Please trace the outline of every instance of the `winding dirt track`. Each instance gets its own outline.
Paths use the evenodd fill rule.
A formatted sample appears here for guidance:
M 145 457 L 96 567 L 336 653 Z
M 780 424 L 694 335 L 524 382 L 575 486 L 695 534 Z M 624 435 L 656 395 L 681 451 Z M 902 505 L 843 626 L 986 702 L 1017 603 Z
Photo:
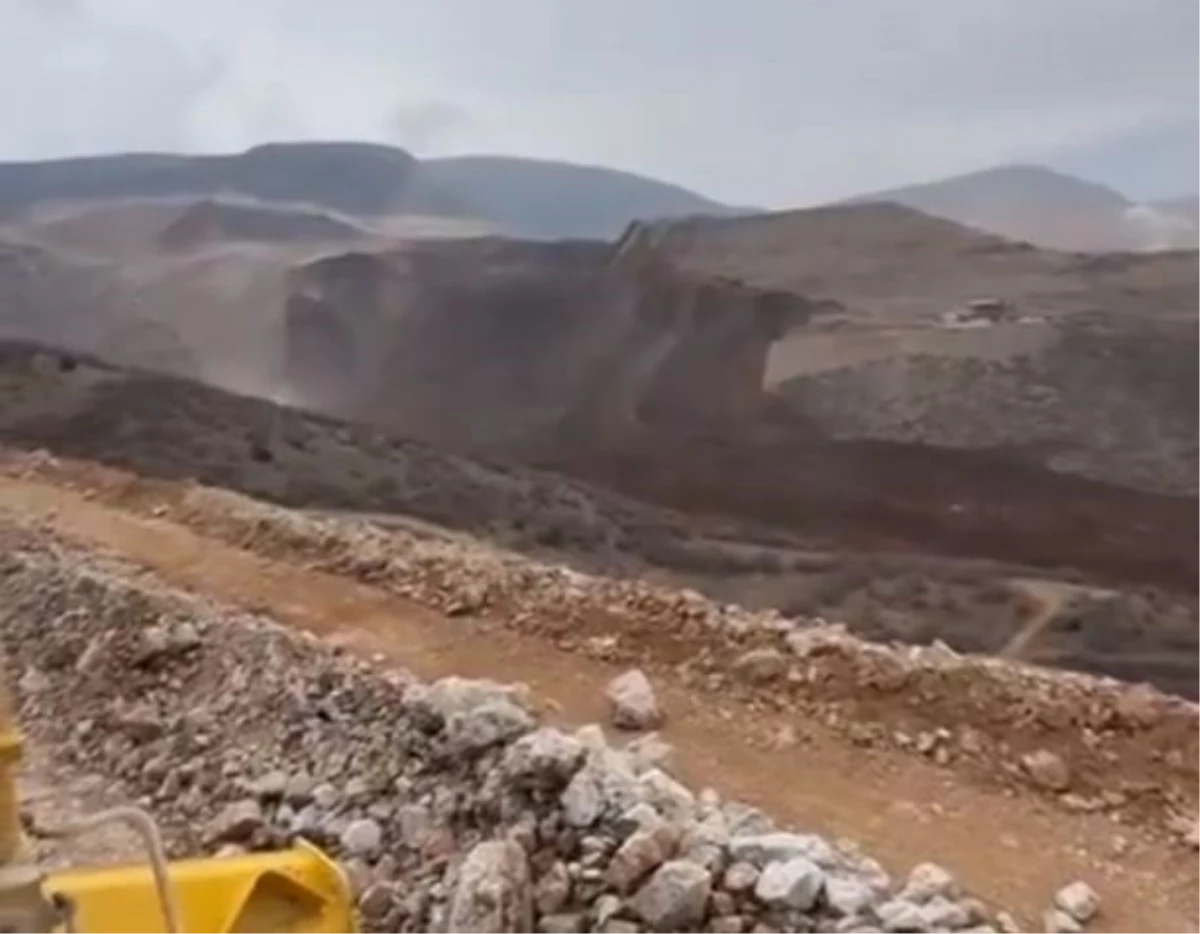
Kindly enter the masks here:
M 761 806 L 780 821 L 856 840 L 898 874 L 922 858 L 950 866 L 979 898 L 1016 910 L 1029 931 L 1039 929 L 1039 917 L 1057 887 L 1079 877 L 1090 881 L 1102 895 L 1103 911 L 1094 930 L 1196 931 L 1197 872 L 1194 855 L 1139 828 L 1119 825 L 1103 814 L 1067 814 L 1030 795 L 974 786 L 955 773 L 915 757 L 853 746 L 814 723 L 805 725 L 797 742 L 779 743 L 794 718 L 700 695 L 667 678 L 658 685 L 671 719 L 664 733 L 674 747 L 677 771 L 695 787 L 708 785 Z M 165 518 L 147 518 L 43 482 L 0 477 L 0 510 L 46 519 L 59 534 L 86 547 L 112 552 L 176 586 L 271 616 L 427 678 L 459 673 L 528 683 L 553 717 L 574 724 L 602 719 L 603 686 L 614 670 L 605 663 L 558 650 L 552 642 L 516 633 L 481 620 L 448 619 L 382 591 L 327 574 L 276 561 L 204 537 Z

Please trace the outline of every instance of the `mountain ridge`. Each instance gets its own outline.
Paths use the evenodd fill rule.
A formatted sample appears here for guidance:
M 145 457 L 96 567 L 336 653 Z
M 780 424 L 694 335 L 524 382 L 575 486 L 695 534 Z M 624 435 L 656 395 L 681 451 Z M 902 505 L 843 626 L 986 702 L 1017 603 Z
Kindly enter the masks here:
M 233 154 L 122 153 L 40 161 L 0 162 L 0 220 L 49 204 L 140 198 L 243 196 L 270 202 L 313 206 L 358 217 L 426 216 L 481 221 L 504 235 L 536 239 L 616 239 L 631 222 L 709 217 L 734 217 L 776 213 L 723 203 L 677 184 L 602 166 L 493 154 L 475 154 L 421 160 L 399 147 L 372 143 L 334 142 L 268 143 Z M 1195 248 L 1197 244 L 1195 195 L 1138 204 L 1110 187 L 1041 166 L 1016 163 L 907 186 L 886 189 L 836 201 L 834 205 L 889 201 L 1013 240 L 1068 251 L 1101 252 Z
M 1136 202 L 1111 187 L 1040 165 L 1018 163 L 988 168 L 916 184 L 867 193 L 838 203 L 892 202 L 1010 239 L 1055 249 L 1085 252 L 1130 251 L 1195 248 L 1198 243 L 1196 225 L 1177 204 L 1187 202 L 1187 197 L 1143 204 Z
M 400 147 L 354 142 L 270 143 L 232 154 L 121 153 L 38 161 L 0 162 L 0 219 L 18 217 L 25 211 L 47 204 L 139 198 L 236 195 L 276 203 L 310 205 L 355 216 L 379 216 L 401 213 L 476 219 L 494 223 L 510 235 L 543 238 L 615 239 L 632 220 L 733 213 L 738 211 L 677 185 L 604 167 L 502 156 L 475 156 L 421 161 Z

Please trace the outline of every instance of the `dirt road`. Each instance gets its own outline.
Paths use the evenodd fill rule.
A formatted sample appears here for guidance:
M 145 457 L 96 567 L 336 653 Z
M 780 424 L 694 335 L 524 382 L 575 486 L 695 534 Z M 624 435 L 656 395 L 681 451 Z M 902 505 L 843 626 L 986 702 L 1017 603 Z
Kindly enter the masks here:
M 695 787 L 706 785 L 763 807 L 779 821 L 855 840 L 895 872 L 904 872 L 918 855 L 946 864 L 983 900 L 1016 909 L 1032 931 L 1056 888 L 1077 878 L 1088 880 L 1102 895 L 1103 913 L 1094 927 L 1099 930 L 1196 931 L 1197 872 L 1194 855 L 1135 826 L 1120 825 L 1104 814 L 1067 814 L 1030 795 L 972 785 L 955 773 L 919 758 L 854 746 L 815 723 L 797 724 L 793 715 L 743 708 L 736 700 L 704 694 L 666 676 L 657 684 L 671 718 L 664 735 L 674 746 L 677 771 Z M 147 518 L 43 482 L 0 477 L 0 510 L 46 519 L 59 534 L 82 545 L 111 551 L 174 585 L 261 613 L 345 644 L 384 663 L 403 665 L 425 678 L 456 674 L 528 683 L 555 718 L 576 724 L 602 718 L 603 685 L 615 672 L 602 662 L 558 650 L 552 642 L 509 631 L 485 620 L 448 619 L 382 591 L 331 575 L 276 561 L 204 537 L 165 518 Z

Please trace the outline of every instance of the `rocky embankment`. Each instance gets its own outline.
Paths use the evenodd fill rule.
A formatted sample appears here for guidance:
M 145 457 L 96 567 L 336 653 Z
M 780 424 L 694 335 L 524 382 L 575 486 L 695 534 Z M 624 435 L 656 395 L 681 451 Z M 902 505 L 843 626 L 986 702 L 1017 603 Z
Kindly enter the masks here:
M 63 772 L 100 774 L 119 794 L 154 810 L 175 854 L 276 847 L 299 835 L 320 844 L 343 861 L 367 929 L 401 931 L 859 931 L 1010 930 L 1012 918 L 967 896 L 947 869 L 919 861 L 903 879 L 891 879 L 878 863 L 846 842 L 778 828 L 756 809 L 680 784 L 665 765 L 666 748 L 650 732 L 618 749 L 595 724 L 573 732 L 542 724 L 526 691 L 518 687 L 452 678 L 424 685 L 403 671 L 378 667 L 260 617 L 251 617 L 168 587 L 113 560 L 68 548 L 42 528 L 9 520 L 0 529 L 0 613 L 9 679 L 19 688 L 22 722 L 31 740 Z M 627 726 L 651 727 L 661 718 L 648 683 L 634 673 L 611 686 L 613 717 Z M 1094 892 L 1078 882 L 1060 890 L 1046 929 L 1076 930 L 1098 910 Z

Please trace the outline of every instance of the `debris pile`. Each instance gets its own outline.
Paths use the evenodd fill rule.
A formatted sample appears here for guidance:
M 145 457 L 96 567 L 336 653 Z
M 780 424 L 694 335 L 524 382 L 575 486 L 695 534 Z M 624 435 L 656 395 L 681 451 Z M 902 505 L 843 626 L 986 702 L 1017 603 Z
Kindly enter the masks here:
M 392 931 L 994 931 L 998 916 L 964 893 L 948 870 L 926 862 L 894 881 L 877 862 L 844 843 L 775 827 L 765 814 L 706 789 L 693 792 L 660 766 L 652 738 L 631 749 L 616 748 L 597 724 L 570 731 L 540 724 L 524 688 L 452 677 L 425 685 L 404 671 L 384 670 L 262 618 L 246 616 L 175 590 L 115 563 L 63 548 L 43 533 L 0 525 L 0 617 L 10 683 L 19 684 L 22 721 L 31 738 L 62 770 L 103 774 L 122 795 L 153 810 L 175 855 L 278 847 L 297 836 L 311 840 L 341 859 L 354 888 L 365 928 Z M 612 692 L 614 699 L 636 697 L 638 709 L 664 715 L 644 674 L 627 673 Z M 1060 892 L 1056 913 L 1083 921 L 1096 911 L 1094 892 L 1078 884 Z

